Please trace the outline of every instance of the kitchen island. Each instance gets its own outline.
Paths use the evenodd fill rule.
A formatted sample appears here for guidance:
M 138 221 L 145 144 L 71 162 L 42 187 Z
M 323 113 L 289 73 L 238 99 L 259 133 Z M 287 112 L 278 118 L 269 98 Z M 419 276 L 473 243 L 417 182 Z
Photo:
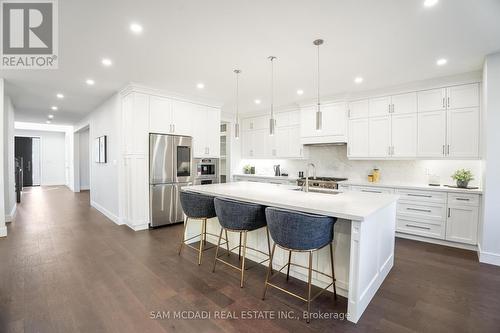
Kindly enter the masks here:
M 397 195 L 354 192 L 342 192 L 330 191 L 323 193 L 302 191 L 296 186 L 257 183 L 251 182 L 234 182 L 232 183 L 191 186 L 183 188 L 183 190 L 214 196 L 227 198 L 298 211 L 334 217 L 338 219 L 334 229 L 335 267 L 338 293 L 348 298 L 347 319 L 353 322 L 357 322 L 380 286 L 393 266 L 396 217 Z M 331 273 L 331 266 L 328 259 L 328 251 L 324 249 L 315 255 L 314 268 L 325 273 Z M 267 251 L 265 231 L 249 233 L 248 245 Z M 313 274 L 313 284 L 323 288 L 328 284 L 328 280 L 320 274 Z M 306 282 L 306 273 L 299 268 L 294 268 L 289 274 Z M 287 263 L 287 254 L 283 251 L 282 255 L 275 255 L 275 266 Z M 188 236 L 199 233 L 199 227 L 192 222 L 187 230 Z M 306 259 L 297 253 L 292 260 L 303 265 Z M 209 224 L 209 231 L 216 232 L 220 228 L 217 222 Z M 248 259 L 263 260 L 259 255 L 249 255 Z M 232 236 L 230 242 L 236 245 L 238 241 L 237 236 Z M 217 241 L 209 238 L 211 242 Z

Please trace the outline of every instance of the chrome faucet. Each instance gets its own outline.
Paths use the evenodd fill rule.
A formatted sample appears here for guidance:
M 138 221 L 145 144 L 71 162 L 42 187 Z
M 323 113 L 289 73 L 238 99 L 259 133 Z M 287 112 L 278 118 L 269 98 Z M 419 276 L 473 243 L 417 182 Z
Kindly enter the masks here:
M 306 172 L 305 187 L 304 191 L 307 192 L 309 192 L 309 175 L 310 175 L 309 171 L 309 167 L 312 166 L 313 170 L 313 179 L 316 179 L 316 169 L 314 164 L 313 163 L 309 163 L 306 168 Z

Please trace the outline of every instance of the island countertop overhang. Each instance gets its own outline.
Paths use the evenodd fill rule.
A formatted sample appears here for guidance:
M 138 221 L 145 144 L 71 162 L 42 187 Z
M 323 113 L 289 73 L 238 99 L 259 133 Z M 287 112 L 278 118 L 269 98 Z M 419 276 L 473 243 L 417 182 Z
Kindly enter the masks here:
M 256 203 L 264 205 L 339 218 L 348 220 L 361 221 L 398 200 L 399 196 L 390 194 L 381 194 L 357 192 L 352 191 L 335 194 L 330 194 L 298 191 L 296 186 L 272 184 L 249 182 L 231 182 L 233 183 L 199 185 L 184 187 L 183 190 L 209 195 Z

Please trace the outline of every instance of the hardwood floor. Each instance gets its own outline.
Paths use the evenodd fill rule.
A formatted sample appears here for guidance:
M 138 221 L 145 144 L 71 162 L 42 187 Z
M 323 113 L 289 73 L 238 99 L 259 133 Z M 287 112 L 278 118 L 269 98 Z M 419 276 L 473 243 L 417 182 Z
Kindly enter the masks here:
M 8 225 L 8 237 L 0 240 L 0 332 L 234 332 L 340 331 L 353 332 L 500 332 L 500 267 L 479 264 L 473 252 L 401 239 L 397 239 L 395 266 L 357 325 L 344 320 L 317 319 L 308 324 L 303 320 L 220 319 L 213 318 L 215 311 L 234 311 L 238 315 L 247 310 L 293 311 L 299 315 L 304 308 L 303 303 L 271 288 L 265 301 L 260 300 L 266 270 L 261 267 L 247 271 L 246 287 L 240 290 L 237 271 L 218 264 L 216 273 L 211 272 L 213 252 L 206 252 L 201 267 L 196 264 L 196 254 L 189 249 L 177 256 L 181 225 L 136 233 L 125 226 L 118 226 L 89 206 L 89 192 L 73 193 L 64 187 L 35 188 L 24 194 L 14 222 Z M 333 313 L 346 312 L 346 299 L 341 297 L 335 302 L 331 294 L 325 294 L 313 303 L 312 310 Z M 155 315 L 181 310 L 211 312 L 211 319 L 150 319 L 152 310 Z M 303 282 L 293 280 L 289 283 L 295 288 L 304 288 Z

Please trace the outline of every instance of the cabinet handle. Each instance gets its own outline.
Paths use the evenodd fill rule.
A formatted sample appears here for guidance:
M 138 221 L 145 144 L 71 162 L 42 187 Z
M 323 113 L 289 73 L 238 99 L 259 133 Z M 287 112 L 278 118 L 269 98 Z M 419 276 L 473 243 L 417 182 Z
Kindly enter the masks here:
M 442 153 L 444 157 L 446 155 L 445 150 L 445 145 L 443 145 L 442 148 Z
M 408 207 L 406 209 L 411 211 L 415 211 L 424 212 L 430 213 L 433 211 L 424 209 L 420 209 Z
M 394 152 L 395 150 L 393 145 L 392 148 L 391 154 L 394 155 Z
M 444 96 L 442 99 L 442 105 L 443 109 L 446 108 L 446 100 Z
M 391 103 L 392 107 L 392 113 L 394 113 L 395 108 L 393 103 L 392 105 Z
M 448 143 L 447 148 L 447 155 L 450 155 L 450 146 Z
M 351 118 L 351 111 L 352 110 L 348 109 L 348 118 Z
M 450 97 L 447 97 L 447 106 L 449 109 L 450 105 Z
M 432 196 L 430 195 L 412 194 L 410 193 L 406 195 L 408 196 L 419 197 L 432 198 Z
M 456 198 L 456 200 L 461 201 L 470 201 L 470 199 L 468 198 Z
M 451 216 L 451 208 L 448 208 L 448 218 L 452 217 Z
M 406 224 L 407 227 L 418 228 L 418 229 L 431 230 L 431 228 L 430 227 L 426 227 L 409 224 Z

